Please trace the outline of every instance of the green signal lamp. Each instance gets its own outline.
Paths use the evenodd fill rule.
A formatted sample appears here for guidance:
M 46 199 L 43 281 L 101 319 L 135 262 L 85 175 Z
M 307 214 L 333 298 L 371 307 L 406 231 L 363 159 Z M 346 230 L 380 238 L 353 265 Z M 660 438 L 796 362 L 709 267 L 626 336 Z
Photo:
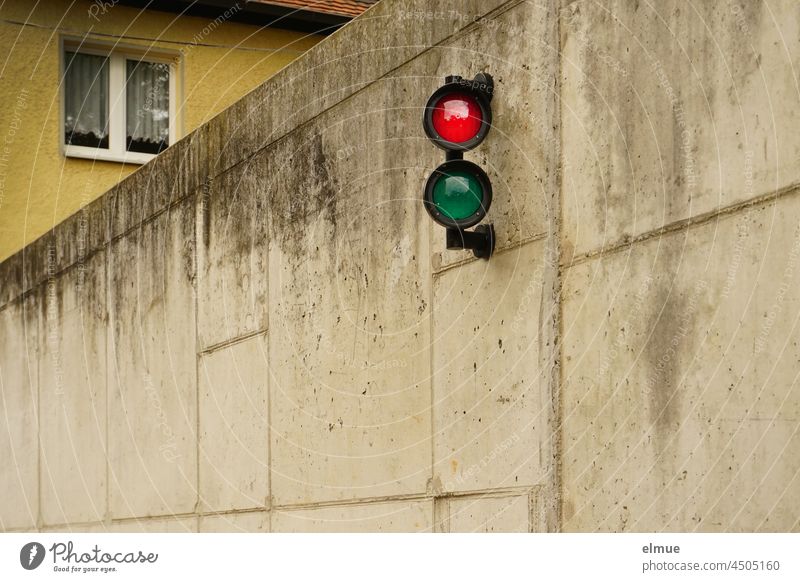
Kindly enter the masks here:
M 476 225 L 484 218 L 492 200 L 492 187 L 487 175 L 478 165 L 465 160 L 451 160 L 442 164 L 432 173 L 427 182 L 424 193 L 424 204 L 432 219 L 444 227 L 462 230 Z

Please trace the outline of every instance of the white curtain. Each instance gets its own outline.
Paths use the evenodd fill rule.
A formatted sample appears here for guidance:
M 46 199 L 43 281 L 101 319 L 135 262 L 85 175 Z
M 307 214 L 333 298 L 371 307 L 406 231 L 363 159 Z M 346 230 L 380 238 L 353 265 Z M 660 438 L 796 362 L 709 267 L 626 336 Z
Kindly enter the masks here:
M 148 153 L 157 153 L 168 146 L 169 140 L 169 65 L 162 63 L 152 63 L 128 60 L 126 69 L 126 122 L 127 150 Z
M 70 52 L 66 52 L 65 93 L 65 143 L 84 146 L 108 148 L 108 99 L 109 65 L 106 57 Z

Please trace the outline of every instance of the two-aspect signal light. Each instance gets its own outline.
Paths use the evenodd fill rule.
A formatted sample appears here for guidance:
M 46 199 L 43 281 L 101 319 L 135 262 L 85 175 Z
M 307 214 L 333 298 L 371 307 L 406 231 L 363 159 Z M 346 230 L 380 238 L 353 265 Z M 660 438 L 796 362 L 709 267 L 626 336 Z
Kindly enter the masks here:
M 445 79 L 445 85 L 436 90 L 429 99 L 424 111 L 423 126 L 426 134 L 431 141 L 446 152 L 446 161 L 433 171 L 426 184 L 423 196 L 424 206 L 433 220 L 447 229 L 447 249 L 471 249 L 477 257 L 489 259 L 494 249 L 494 231 L 492 225 L 480 225 L 472 232 L 465 230 L 476 225 L 486 216 L 492 201 L 492 186 L 487 174 L 477 165 L 463 159 L 463 152 L 475 148 L 483 141 L 491 127 L 492 113 L 490 104 L 493 92 L 493 80 L 488 74 L 480 73 L 472 81 L 456 76 L 450 76 Z

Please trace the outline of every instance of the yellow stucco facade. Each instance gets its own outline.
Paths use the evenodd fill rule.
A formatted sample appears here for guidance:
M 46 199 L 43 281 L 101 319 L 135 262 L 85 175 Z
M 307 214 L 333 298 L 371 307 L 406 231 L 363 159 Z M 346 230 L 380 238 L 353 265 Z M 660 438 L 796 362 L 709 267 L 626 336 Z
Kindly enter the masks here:
M 93 200 L 140 166 L 68 157 L 64 155 L 60 81 L 61 53 L 64 39 L 84 37 L 94 43 L 114 44 L 171 54 L 176 65 L 177 135 L 178 139 L 220 112 L 319 41 L 322 37 L 296 32 L 241 24 L 223 19 L 213 20 L 131 8 L 111 3 L 59 0 L 36 3 L 20 0 L 6 0 L 0 7 L 0 98 L 5 107 L 0 108 L 0 262 Z

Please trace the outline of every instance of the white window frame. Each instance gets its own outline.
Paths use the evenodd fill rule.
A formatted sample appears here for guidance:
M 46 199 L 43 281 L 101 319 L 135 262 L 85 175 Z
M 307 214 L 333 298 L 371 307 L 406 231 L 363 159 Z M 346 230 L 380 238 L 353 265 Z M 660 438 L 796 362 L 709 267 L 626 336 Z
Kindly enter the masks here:
M 126 110 L 127 106 L 126 89 L 126 60 L 133 60 L 169 64 L 169 146 L 178 141 L 177 129 L 179 125 L 177 121 L 177 86 L 179 54 L 160 51 L 155 53 L 146 47 L 126 46 L 89 42 L 84 39 L 62 38 L 60 50 L 61 68 L 61 84 L 60 95 L 61 107 L 59 139 L 62 153 L 65 157 L 136 164 L 143 164 L 153 159 L 157 154 L 126 151 Z M 63 88 L 67 66 L 66 51 L 109 57 L 109 85 L 107 94 L 109 118 L 109 145 L 108 149 L 66 144 L 64 139 L 65 117 L 65 92 Z

